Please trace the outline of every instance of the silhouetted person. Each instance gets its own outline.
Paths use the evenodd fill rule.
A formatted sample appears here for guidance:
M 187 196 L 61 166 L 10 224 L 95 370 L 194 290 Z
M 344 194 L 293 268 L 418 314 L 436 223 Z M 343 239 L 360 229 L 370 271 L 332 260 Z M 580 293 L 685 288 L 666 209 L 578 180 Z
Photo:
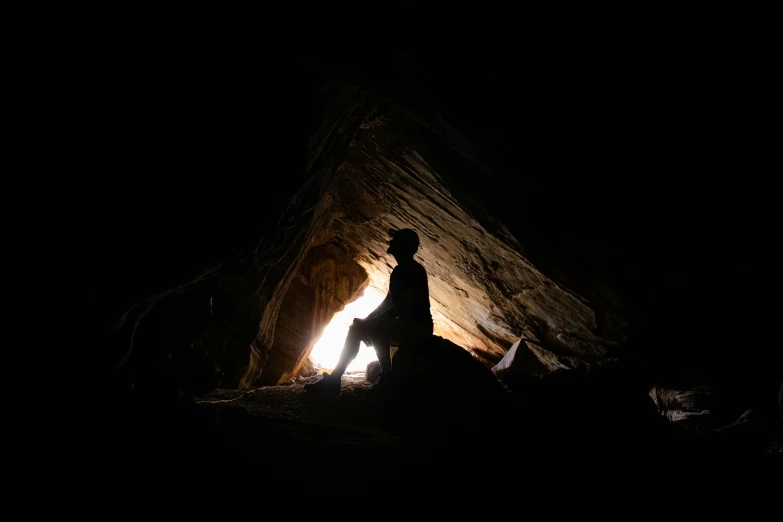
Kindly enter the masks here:
M 390 276 L 388 294 L 382 303 L 364 319 L 355 318 L 349 330 L 337 365 L 331 375 L 326 372 L 321 380 L 315 383 L 305 385 L 305 391 L 319 393 L 336 393 L 340 391 L 341 378 L 347 367 L 359 352 L 361 342 L 374 347 L 380 364 L 381 372 L 379 380 L 373 388 L 374 393 L 384 396 L 394 392 L 396 388 L 392 368 L 390 348 L 420 338 L 431 336 L 433 332 L 433 323 L 430 308 L 427 273 L 423 266 L 412 258 L 419 247 L 419 236 L 411 229 L 403 229 L 396 232 L 391 231 L 392 238 L 386 251 L 396 259 L 397 263 Z

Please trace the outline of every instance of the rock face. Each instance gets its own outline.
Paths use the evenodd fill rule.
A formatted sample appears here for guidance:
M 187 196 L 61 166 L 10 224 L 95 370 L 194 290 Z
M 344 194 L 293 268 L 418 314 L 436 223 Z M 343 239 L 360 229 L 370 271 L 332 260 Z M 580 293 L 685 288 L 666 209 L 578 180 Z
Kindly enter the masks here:
M 277 383 L 292 377 L 306 359 L 316 337 L 339 308 L 331 305 L 333 296 L 341 306 L 358 294 L 354 275 L 338 270 L 303 275 L 314 268 L 311 256 L 323 255 L 325 244 L 339 245 L 345 253 L 341 264 L 355 263 L 369 278 L 368 284 L 385 293 L 393 261 L 385 252 L 389 229 L 409 227 L 417 231 L 422 242 L 417 257 L 429 273 L 431 303 L 436 333 L 460 345 L 489 367 L 498 362 L 522 335 L 530 340 L 530 366 L 535 369 L 575 368 L 594 363 L 613 352 L 625 338 L 625 322 L 593 308 L 585 299 L 552 281 L 526 260 L 517 241 L 497 222 L 490 231 L 444 185 L 444 178 L 481 174 L 475 166 L 458 159 L 443 140 L 426 136 L 409 113 L 336 80 L 326 86 L 323 95 L 324 112 L 339 115 L 338 125 L 327 119 L 313 137 L 309 180 L 290 202 L 280 224 L 286 231 L 282 248 L 266 250 L 224 275 L 216 297 L 217 310 L 231 309 L 221 315 L 221 324 L 234 325 L 230 346 L 220 342 L 229 385 L 248 386 Z M 420 150 L 439 160 L 437 170 L 421 155 Z M 334 163 L 335 149 L 347 146 L 341 162 Z M 316 286 L 309 282 L 313 276 L 320 278 Z
M 290 380 L 302 369 L 315 342 L 332 316 L 362 294 L 368 283 L 367 272 L 359 265 L 339 246 L 330 243 L 312 248 L 305 258 L 297 276 L 291 284 L 282 303 L 275 331 L 275 340 L 266 363 L 262 369 L 258 383 L 262 385 L 274 385 Z
M 508 398 L 508 392 L 501 384 L 497 377 L 483 364 L 463 348 L 439 336 L 430 337 L 392 350 L 392 363 L 393 371 L 399 380 L 401 392 L 416 401 L 424 400 L 444 403 L 472 401 L 496 401 Z M 377 360 L 367 364 L 365 379 L 374 384 L 380 375 L 380 365 Z
M 715 406 L 712 400 L 712 391 L 709 386 L 695 386 L 686 390 L 678 390 L 655 386 L 650 391 L 650 395 L 653 399 L 661 414 L 672 422 L 687 425 L 715 428 L 724 425 L 713 413 Z
M 378 360 L 372 361 L 366 366 L 365 375 L 365 380 L 372 383 L 376 383 L 380 375 L 380 364 Z
M 498 379 L 502 380 L 506 377 L 512 375 L 537 375 L 549 372 L 549 370 L 536 356 L 534 352 L 528 347 L 526 339 L 519 339 L 509 350 L 503 358 L 496 365 L 492 367 L 492 371 Z
M 509 395 L 491 371 L 463 348 L 438 336 L 434 336 L 409 346 L 401 346 L 394 356 L 392 362 L 393 370 L 401 380 L 401 391 L 418 400 L 431 400 L 446 399 L 450 401 L 492 401 L 505 399 Z
M 418 151 L 425 150 L 431 155 L 453 156 L 446 144 L 428 138 L 415 128 L 416 124 L 403 110 L 386 107 L 380 101 L 367 98 L 364 115 L 345 157 L 324 197 L 333 202 L 332 219 L 340 224 L 329 235 L 349 247 L 356 259 L 369 272 L 370 284 L 384 292 L 394 261 L 384 253 L 388 229 L 410 227 L 419 233 L 421 244 L 417 257 L 428 272 L 433 316 L 437 333 L 464 347 L 489 366 L 500 360 L 512 344 L 522 336 L 530 338 L 536 357 L 549 369 L 578 367 L 601 359 L 621 343 L 625 334 L 625 322 L 605 315 L 596 323 L 597 311 L 581 297 L 559 286 L 529 263 L 519 251 L 519 245 L 510 235 L 488 230 L 443 186 L 443 178 L 473 168 L 477 177 L 481 174 L 475 167 L 452 158 L 451 164 L 440 159 L 442 170 L 436 171 Z

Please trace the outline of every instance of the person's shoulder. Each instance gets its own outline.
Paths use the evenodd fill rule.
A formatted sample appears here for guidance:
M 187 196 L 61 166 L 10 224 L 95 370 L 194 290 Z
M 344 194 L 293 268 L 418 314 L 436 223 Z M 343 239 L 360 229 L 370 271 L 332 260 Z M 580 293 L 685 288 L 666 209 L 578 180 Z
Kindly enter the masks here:
M 393 275 L 395 272 L 400 273 L 410 274 L 419 273 L 425 273 L 426 275 L 426 270 L 423 265 L 416 260 L 412 258 L 410 261 L 400 264 L 396 265 L 392 271 Z
M 424 266 L 416 260 L 414 258 L 413 262 L 413 266 L 415 270 L 426 273 L 426 270 Z

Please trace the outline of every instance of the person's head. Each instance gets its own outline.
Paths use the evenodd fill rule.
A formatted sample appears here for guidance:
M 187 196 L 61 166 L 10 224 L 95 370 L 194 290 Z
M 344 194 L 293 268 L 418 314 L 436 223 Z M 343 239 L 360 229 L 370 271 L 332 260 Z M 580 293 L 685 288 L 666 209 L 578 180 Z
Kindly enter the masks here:
M 396 231 L 390 229 L 390 234 L 391 238 L 387 252 L 392 255 L 397 259 L 409 258 L 415 254 L 419 247 L 419 238 L 416 232 L 407 228 Z

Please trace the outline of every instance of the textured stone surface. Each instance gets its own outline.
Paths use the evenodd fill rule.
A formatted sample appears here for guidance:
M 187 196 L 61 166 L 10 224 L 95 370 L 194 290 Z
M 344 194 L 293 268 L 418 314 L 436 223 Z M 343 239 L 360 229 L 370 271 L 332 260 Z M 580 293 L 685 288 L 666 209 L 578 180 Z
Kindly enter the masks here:
M 281 306 L 275 332 L 275 340 L 266 363 L 261 370 L 259 384 L 272 385 L 286 382 L 298 374 L 303 367 L 314 344 L 333 315 L 362 294 L 368 282 L 368 276 L 364 269 L 350 258 L 341 247 L 329 243 L 312 249 L 305 258 L 297 276 L 291 284 Z
M 365 375 L 365 379 L 369 382 L 374 384 L 378 379 L 380 375 L 380 362 L 376 360 L 377 361 L 372 361 L 366 366 Z
M 711 387 L 707 385 L 694 386 L 684 390 L 673 389 L 656 386 L 650 390 L 650 395 L 658 408 L 659 412 L 672 422 L 681 423 L 686 426 L 691 426 L 695 429 L 698 427 L 711 429 L 719 427 L 724 424 L 714 412 L 715 406 Z
M 624 339 L 623 323 L 619 321 L 604 321 L 600 328 L 595 321 L 595 312 L 583 298 L 559 286 L 532 266 L 519 251 L 519 245 L 506 234 L 496 235 L 485 229 L 443 185 L 441 178 L 449 172 L 437 172 L 419 154 L 414 143 L 420 136 L 406 134 L 411 118 L 398 110 L 384 110 L 368 103 L 368 110 L 326 195 L 334 203 L 332 219 L 341 225 L 332 231 L 334 240 L 347 244 L 370 275 L 370 284 L 384 293 L 394 260 L 384 253 L 389 229 L 409 227 L 420 233 L 421 245 L 417 257 L 428 271 L 432 308 L 436 333 L 464 347 L 489 366 L 500 360 L 511 345 L 524 335 L 537 343 L 536 354 L 546 368 L 573 367 L 599 360 Z M 425 143 L 429 149 L 438 144 Z
M 662 232 L 648 235 L 658 245 L 648 257 L 633 258 L 649 230 L 646 224 L 617 248 L 598 228 L 594 234 L 569 235 L 565 232 L 580 223 L 585 205 L 570 189 L 562 193 L 564 200 L 544 213 L 543 203 L 558 195 L 556 182 L 527 175 L 515 179 L 487 167 L 486 156 L 471 144 L 482 136 L 464 132 L 442 119 L 432 107 L 421 113 L 342 80 L 324 81 L 312 99 L 319 118 L 310 126 L 307 174 L 291 187 L 290 197 L 271 200 L 281 211 L 275 220 L 265 220 L 263 237 L 244 239 L 252 247 L 236 258 L 207 257 L 179 279 L 166 277 L 164 268 L 141 287 L 100 312 L 113 318 L 119 365 L 131 353 L 134 328 L 161 298 L 202 278 L 220 276 L 213 297 L 213 320 L 205 346 L 225 374 L 222 385 L 247 387 L 259 384 L 265 365 L 279 365 L 268 374 L 294 375 L 302 359 L 288 355 L 296 344 L 305 352 L 317 328 L 289 326 L 279 315 L 285 300 L 310 310 L 311 304 L 297 302 L 297 277 L 310 250 L 331 243 L 339 246 L 368 273 L 369 285 L 383 292 L 394 261 L 384 253 L 388 229 L 407 226 L 418 230 L 423 243 L 417 256 L 428 271 L 436 333 L 467 350 L 489 367 L 498 363 L 521 337 L 534 358 L 527 357 L 505 371 L 532 374 L 566 368 L 585 368 L 611 357 L 624 355 L 624 343 L 632 327 L 649 333 L 651 324 L 658 324 L 672 335 L 651 349 L 663 361 L 689 355 L 691 363 L 701 357 L 700 346 L 715 345 L 717 331 L 706 327 L 715 312 L 717 289 L 702 284 L 719 266 L 700 265 L 692 247 L 678 251 L 684 262 L 679 268 L 663 261 Z M 754 287 L 748 271 L 728 258 L 721 263 L 741 284 L 729 290 L 740 298 Z M 609 203 L 605 181 L 597 180 L 594 188 L 580 180 L 574 187 L 589 190 L 597 205 Z M 627 203 L 616 209 L 618 223 L 636 215 Z M 604 224 L 609 212 L 603 207 L 590 217 Z M 514 206 L 513 194 L 519 194 L 524 204 Z M 711 351 L 709 357 L 724 356 L 725 350 Z M 698 266 L 709 266 L 709 272 L 698 274 Z M 549 232 L 554 241 L 547 243 L 541 237 Z M 748 307 L 734 312 L 752 314 Z M 672 237 L 677 252 L 679 236 Z M 333 311 L 325 310 L 325 322 Z M 709 343 L 698 338 L 709 335 Z
M 509 350 L 501 360 L 491 369 L 497 378 L 502 380 L 507 376 L 516 374 L 529 375 L 536 375 L 549 372 L 549 370 L 537 357 L 533 351 L 529 348 L 525 339 L 519 339 Z

